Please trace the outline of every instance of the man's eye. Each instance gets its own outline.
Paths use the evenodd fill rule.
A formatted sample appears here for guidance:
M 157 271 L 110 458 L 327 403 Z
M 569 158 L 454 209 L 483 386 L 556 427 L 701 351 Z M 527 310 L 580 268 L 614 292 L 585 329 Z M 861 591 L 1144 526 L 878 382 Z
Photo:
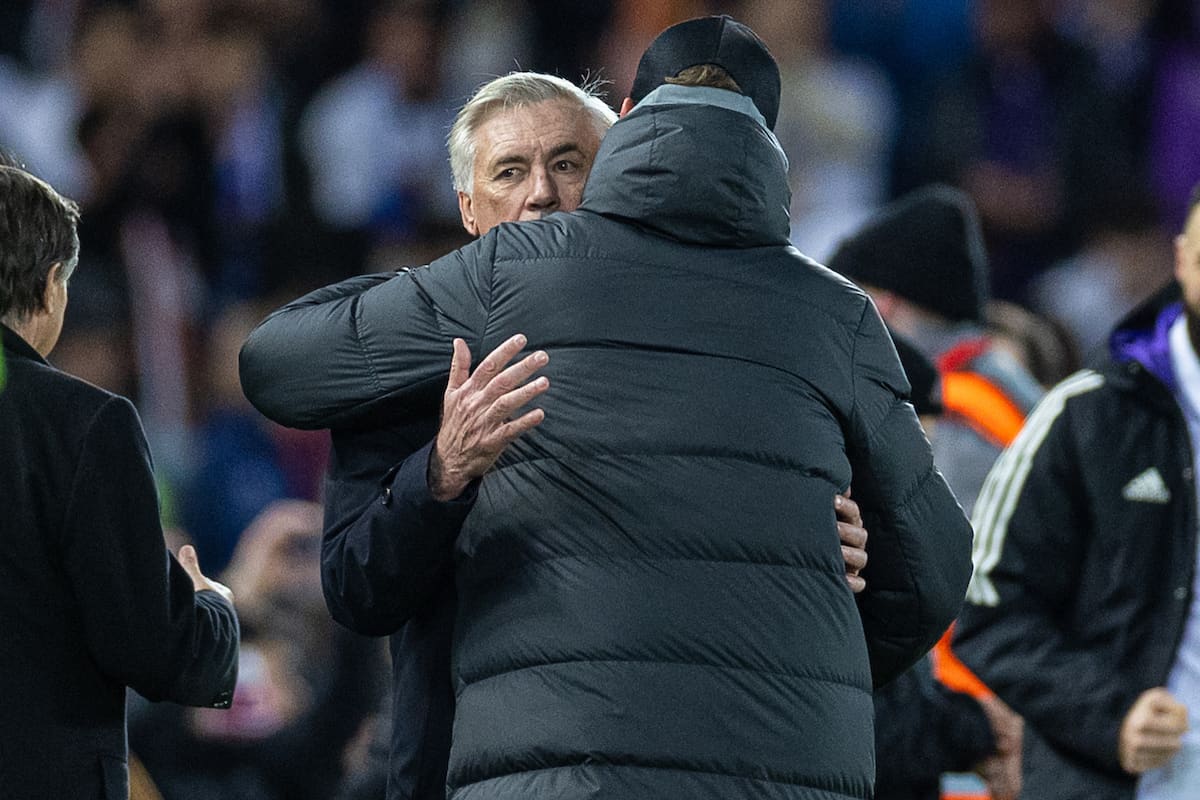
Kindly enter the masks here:
M 554 169 L 559 172 L 570 172 L 578 169 L 578 164 L 569 160 L 562 160 L 554 164 Z
M 496 180 L 511 180 L 517 177 L 519 171 L 515 168 L 508 168 L 499 172 L 495 177 Z

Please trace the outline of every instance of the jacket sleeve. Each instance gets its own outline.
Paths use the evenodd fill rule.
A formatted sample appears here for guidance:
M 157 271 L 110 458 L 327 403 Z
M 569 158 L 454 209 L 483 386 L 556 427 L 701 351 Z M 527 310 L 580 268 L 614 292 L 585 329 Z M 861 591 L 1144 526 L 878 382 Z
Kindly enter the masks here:
M 993 690 L 1049 742 L 1096 767 L 1120 775 L 1117 747 L 1120 722 L 1137 697 L 1132 681 L 1114 680 L 1115 665 L 1105 662 L 1064 628 L 1092 534 L 1093 517 L 1087 506 L 1080 476 L 1086 462 L 1076 450 L 1071 434 L 1072 406 L 1065 400 L 1074 389 L 1102 379 L 1093 373 L 1083 373 L 1051 390 L 1029 418 L 1023 430 L 995 464 L 982 489 L 973 517 L 978 531 L 974 555 L 976 570 L 955 632 L 954 651 Z
M 857 596 L 876 686 L 886 683 L 925 654 L 952 622 L 960 608 L 971 573 L 971 525 L 933 461 L 932 450 L 911 404 L 906 401 L 909 387 L 892 342 L 872 303 L 867 302 L 856 336 L 854 351 L 854 399 L 848 446 L 855 500 L 862 507 L 868 531 L 868 564 L 863 573 L 868 588 Z
M 367 635 L 385 635 L 393 633 L 435 595 L 442 584 L 451 579 L 453 544 L 476 497 L 477 484 L 471 484 L 461 497 L 449 502 L 438 502 L 429 493 L 426 475 L 432 442 L 389 471 L 380 484 L 380 492 L 361 511 L 344 520 L 329 520 L 322 545 L 322 586 L 331 617 L 349 629 Z M 329 485 L 331 507 L 341 506 L 340 493 L 354 491 L 347 483 L 334 482 Z
M 225 707 L 230 704 L 238 670 L 239 628 L 233 606 L 213 591 L 195 592 L 187 572 L 166 549 L 148 448 L 135 409 L 125 398 L 113 397 L 100 408 L 89 426 L 64 510 L 63 541 L 64 565 L 77 592 L 87 645 L 101 671 L 152 700 L 169 700 L 187 705 Z
M 243 391 L 252 404 L 267 417 L 287 427 L 314 429 L 346 426 L 362 420 L 384 400 L 400 412 L 429 413 L 437 410 L 415 400 L 430 397 L 429 388 L 443 382 L 449 367 L 453 337 L 463 337 L 474 349 L 485 325 L 496 237 L 495 232 L 424 267 L 403 270 L 388 277 L 366 276 L 321 289 L 275 311 L 254 329 L 241 349 L 239 366 Z
M 876 797 L 923 797 L 914 789 L 921 786 L 936 787 L 943 772 L 968 772 L 982 760 L 996 751 L 996 744 L 988 718 L 979 703 L 969 696 L 949 690 L 934 679 L 929 659 L 924 658 L 874 694 L 876 751 Z

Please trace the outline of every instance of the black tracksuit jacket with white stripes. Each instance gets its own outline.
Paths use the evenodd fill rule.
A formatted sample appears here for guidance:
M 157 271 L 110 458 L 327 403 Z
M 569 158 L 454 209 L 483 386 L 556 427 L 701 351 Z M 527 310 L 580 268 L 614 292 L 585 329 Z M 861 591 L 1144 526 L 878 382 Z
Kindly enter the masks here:
M 1165 332 L 1178 312 L 1178 291 L 1171 288 L 1131 315 L 1114 336 L 1114 356 L 1101 369 L 1080 371 L 1051 390 L 1030 416 L 1021 434 L 999 459 L 985 483 L 975 510 L 975 573 L 957 629 L 954 649 L 967 664 L 1026 720 L 1023 797 L 1100 800 L 1133 798 L 1135 781 L 1118 763 L 1118 732 L 1124 716 L 1142 691 L 1165 683 L 1176 656 L 1190 604 L 1197 553 L 1196 489 L 1187 423 L 1169 388 L 1173 380 Z

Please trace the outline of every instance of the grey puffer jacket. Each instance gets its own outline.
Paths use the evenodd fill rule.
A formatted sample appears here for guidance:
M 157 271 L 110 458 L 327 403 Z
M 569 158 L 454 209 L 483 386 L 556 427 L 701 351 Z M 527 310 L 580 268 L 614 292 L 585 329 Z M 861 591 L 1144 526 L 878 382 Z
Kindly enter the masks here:
M 874 776 L 871 685 L 896 675 L 928 649 L 956 615 L 970 574 L 970 526 L 938 471 L 907 396 L 908 386 L 890 339 L 867 296 L 788 245 L 786 158 L 745 99 L 727 92 L 683 90 L 649 97 L 607 134 L 579 211 L 501 227 L 446 257 L 351 297 L 317 305 L 300 302 L 275 313 L 254 332 L 242 352 L 242 384 L 259 410 L 288 426 L 319 427 L 350 424 L 386 404 L 390 416 L 435 415 L 455 335 L 467 339 L 476 362 L 514 332 L 550 353 L 544 423 L 510 447 L 483 483 L 455 547 L 459 603 L 452 670 L 458 699 L 447 791 L 451 798 L 868 798 Z M 831 499 L 852 483 L 870 526 L 868 591 L 856 601 L 846 585 Z

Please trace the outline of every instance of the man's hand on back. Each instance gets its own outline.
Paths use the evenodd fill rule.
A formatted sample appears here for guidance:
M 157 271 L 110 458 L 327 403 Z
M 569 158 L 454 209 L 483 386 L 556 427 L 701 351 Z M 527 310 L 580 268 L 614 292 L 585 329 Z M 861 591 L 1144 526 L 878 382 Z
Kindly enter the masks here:
M 846 579 L 852 591 L 857 594 L 865 589 L 866 583 L 859 573 L 866 566 L 867 560 L 866 546 L 868 535 L 857 503 L 849 499 L 849 489 L 845 495 L 836 495 L 834 501 L 835 512 L 837 517 L 837 526 L 843 557 L 846 567 Z
M 531 380 L 535 372 L 548 362 L 548 354 L 538 350 L 510 367 L 504 368 L 526 344 L 526 336 L 519 334 L 507 340 L 488 355 L 472 373 L 470 369 L 470 352 L 464 340 L 455 338 L 448 385 L 444 396 L 441 425 L 430 459 L 428 482 L 432 496 L 439 501 L 448 501 L 458 497 L 472 481 L 486 473 L 508 445 L 544 420 L 544 411 L 536 408 L 513 420 L 510 415 L 549 388 L 549 380 L 543 376 Z

